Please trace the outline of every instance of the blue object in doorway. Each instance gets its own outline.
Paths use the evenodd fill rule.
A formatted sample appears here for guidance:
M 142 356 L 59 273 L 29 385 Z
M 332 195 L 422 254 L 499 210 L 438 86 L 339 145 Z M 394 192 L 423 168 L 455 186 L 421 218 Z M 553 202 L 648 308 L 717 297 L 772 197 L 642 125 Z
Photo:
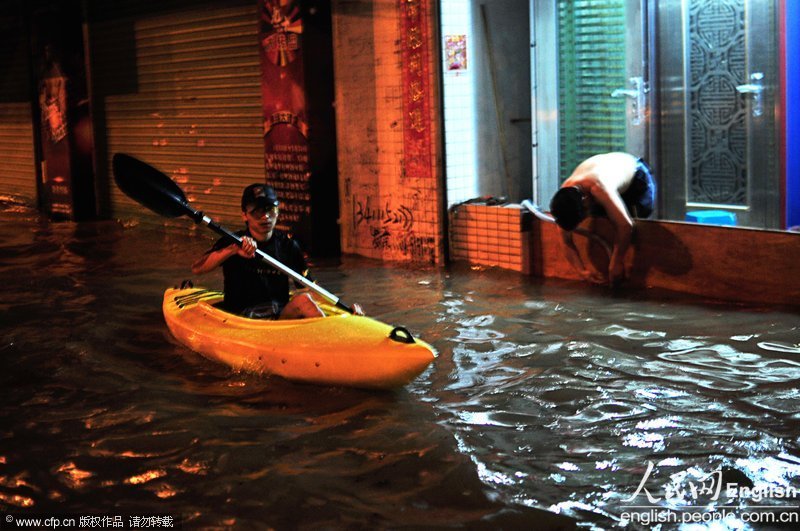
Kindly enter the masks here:
M 722 210 L 699 210 L 697 211 L 689 211 L 686 213 L 685 220 L 687 221 L 706 224 L 737 226 L 737 218 L 735 213 Z

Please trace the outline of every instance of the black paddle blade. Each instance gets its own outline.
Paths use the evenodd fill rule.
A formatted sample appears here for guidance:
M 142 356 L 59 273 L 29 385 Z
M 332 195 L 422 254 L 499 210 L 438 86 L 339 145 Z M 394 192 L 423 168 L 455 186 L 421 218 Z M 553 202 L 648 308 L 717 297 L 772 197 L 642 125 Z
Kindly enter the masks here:
M 127 196 L 160 215 L 167 217 L 178 217 L 184 215 L 192 215 L 195 211 L 190 207 L 184 194 L 178 185 L 163 173 L 151 166 L 127 154 L 118 153 L 113 156 L 113 172 L 115 180 L 118 186 Z

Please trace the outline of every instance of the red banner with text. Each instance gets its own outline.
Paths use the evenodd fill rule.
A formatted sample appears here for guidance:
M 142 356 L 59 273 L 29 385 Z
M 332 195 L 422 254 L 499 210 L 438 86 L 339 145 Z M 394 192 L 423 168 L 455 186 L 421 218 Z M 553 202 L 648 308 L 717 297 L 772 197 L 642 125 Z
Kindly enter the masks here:
M 430 54 L 428 36 L 428 25 L 425 2 L 421 0 L 400 0 L 401 32 L 402 78 L 403 83 L 404 141 L 405 174 L 409 177 L 433 177 L 432 153 L 430 125 L 430 99 L 429 64 Z
M 262 79 L 262 103 L 264 123 L 264 139 L 266 182 L 275 189 L 281 203 L 278 227 L 300 237 L 307 242 L 310 238 L 311 184 L 306 99 L 305 99 L 302 49 L 303 25 L 299 0 L 259 0 L 260 31 Z

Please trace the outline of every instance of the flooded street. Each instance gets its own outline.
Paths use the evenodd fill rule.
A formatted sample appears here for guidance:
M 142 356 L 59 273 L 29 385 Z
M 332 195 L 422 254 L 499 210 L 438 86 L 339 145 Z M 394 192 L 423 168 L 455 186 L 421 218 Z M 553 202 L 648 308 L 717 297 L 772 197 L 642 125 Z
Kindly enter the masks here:
M 170 336 L 160 311 L 163 290 L 191 277 L 197 285 L 221 288 L 221 275 L 192 278 L 189 265 L 215 238 L 178 229 L 166 231 L 111 223 L 46 223 L 30 210 L 7 202 L 0 213 L 0 265 L 1 375 L 0 506 L 5 516 L 48 515 L 172 516 L 185 528 L 287 529 L 476 528 L 495 529 L 652 528 L 657 518 L 694 516 L 700 521 L 684 529 L 797 529 L 800 480 L 800 320 L 795 312 L 688 302 L 540 280 L 500 271 L 414 269 L 349 258 L 341 265 L 319 265 L 313 270 L 318 283 L 382 321 L 406 327 L 436 347 L 440 358 L 413 383 L 392 393 L 296 384 L 275 378 L 239 373 L 189 351 Z M 679 525 L 663 521 L 664 530 Z

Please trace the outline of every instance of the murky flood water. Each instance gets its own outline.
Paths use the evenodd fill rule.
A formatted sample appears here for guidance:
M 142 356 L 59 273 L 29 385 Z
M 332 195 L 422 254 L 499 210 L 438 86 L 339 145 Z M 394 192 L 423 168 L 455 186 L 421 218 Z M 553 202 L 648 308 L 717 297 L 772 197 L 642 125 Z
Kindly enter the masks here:
M 495 271 L 412 270 L 349 258 L 343 266 L 316 267 L 318 282 L 381 320 L 409 327 L 440 350 L 438 361 L 406 389 L 385 393 L 294 384 L 278 379 L 238 373 L 205 359 L 174 342 L 164 325 L 160 307 L 163 289 L 190 277 L 189 264 L 211 241 L 180 231 L 164 232 L 112 223 L 48 224 L 26 209 L 6 202 L 0 214 L 1 360 L 0 504 L 5 529 L 29 515 L 121 516 L 126 526 L 137 517 L 166 515 L 187 528 L 289 529 L 466 528 L 504 529 L 609 528 L 677 528 L 675 521 L 697 519 L 699 528 L 733 529 L 797 528 L 800 461 L 800 322 L 796 313 L 645 298 Z M 211 274 L 201 282 L 219 288 L 221 277 Z

